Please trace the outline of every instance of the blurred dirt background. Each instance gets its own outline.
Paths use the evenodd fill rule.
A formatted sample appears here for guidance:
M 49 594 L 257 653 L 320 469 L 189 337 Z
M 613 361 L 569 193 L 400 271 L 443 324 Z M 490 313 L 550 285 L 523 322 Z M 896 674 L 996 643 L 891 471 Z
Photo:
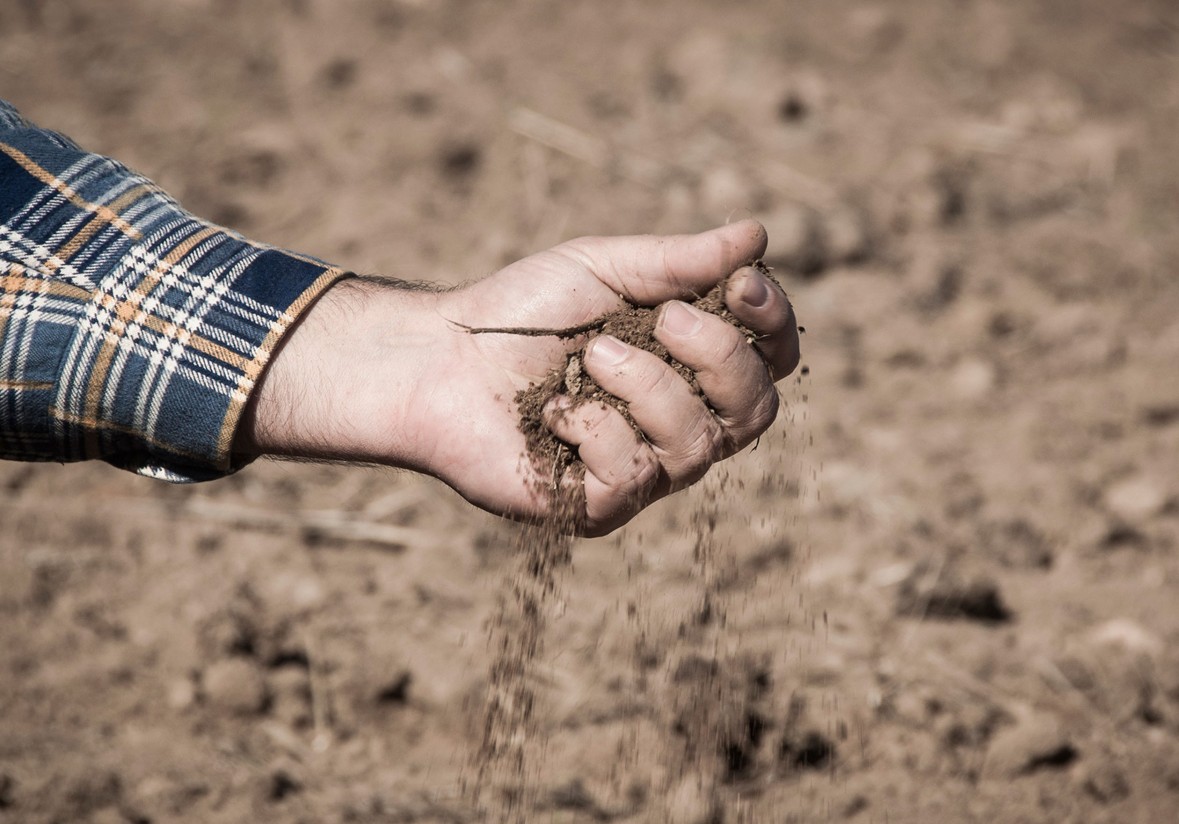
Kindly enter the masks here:
M 786 409 L 775 429 L 700 488 L 661 503 L 614 538 L 577 543 L 536 674 L 542 728 L 524 799 L 527 821 L 1156 822 L 1179 805 L 1179 286 L 1179 154 L 1179 9 L 1167 0 L 676 2 L 547 3 L 531 0 L 176 0 L 0 1 L 0 93 L 32 119 L 145 172 L 203 217 L 361 271 L 456 284 L 573 235 L 693 231 L 752 214 L 768 225 L 773 264 L 805 324 L 803 371 L 782 386 Z M 477 741 L 489 663 L 487 623 L 512 571 L 515 528 L 472 510 L 439 485 L 404 473 L 328 466 L 263 464 L 212 485 L 172 488 L 99 465 L 0 467 L 0 822 L 464 822 L 482 819 L 459 789 Z M 713 552 L 707 571 L 693 557 L 698 543 Z

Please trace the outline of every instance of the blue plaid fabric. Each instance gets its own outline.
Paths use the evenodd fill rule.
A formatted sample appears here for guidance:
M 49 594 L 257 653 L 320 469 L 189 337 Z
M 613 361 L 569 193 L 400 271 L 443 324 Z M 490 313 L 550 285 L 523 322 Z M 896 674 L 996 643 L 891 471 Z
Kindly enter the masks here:
M 191 216 L 153 183 L 113 160 L 85 152 L 66 137 L 28 124 L 10 104 L 0 100 L 0 459 L 58 461 L 99 459 L 142 474 L 181 483 L 215 478 L 235 470 L 232 441 L 246 401 L 282 335 L 315 297 L 346 273 L 319 260 L 261 245 Z

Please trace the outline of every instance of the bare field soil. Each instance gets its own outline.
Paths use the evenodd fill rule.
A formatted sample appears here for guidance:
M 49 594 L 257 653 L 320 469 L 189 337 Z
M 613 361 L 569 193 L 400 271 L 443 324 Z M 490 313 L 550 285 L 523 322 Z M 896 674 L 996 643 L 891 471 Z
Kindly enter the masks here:
M 1170 820 L 1179 802 L 1179 152 L 1179 11 L 1168 1 L 632 2 L 226 0 L 0 3 L 0 92 L 30 118 L 150 175 L 198 215 L 363 272 L 457 284 L 574 235 L 693 231 L 752 214 L 768 226 L 771 264 L 804 323 L 804 369 L 782 384 L 784 412 L 772 431 L 696 489 L 660 503 L 615 537 L 579 542 L 550 602 L 542 651 L 525 676 L 538 702 L 522 783 L 491 770 L 482 803 L 536 822 L 1152 822 Z M 520 541 L 518 528 L 476 512 L 438 484 L 408 474 L 333 466 L 265 464 L 212 484 L 174 488 L 96 465 L 0 463 L 0 822 L 471 822 L 488 819 L 468 797 L 498 631 Z

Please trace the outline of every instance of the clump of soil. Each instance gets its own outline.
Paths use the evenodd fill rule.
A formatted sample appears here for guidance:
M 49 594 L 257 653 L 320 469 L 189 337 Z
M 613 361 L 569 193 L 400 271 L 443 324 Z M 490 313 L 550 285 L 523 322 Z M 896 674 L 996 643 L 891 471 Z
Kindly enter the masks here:
M 584 368 L 584 358 L 587 347 L 597 335 L 610 335 L 629 345 L 649 351 L 669 364 L 699 393 L 699 386 L 693 371 L 675 359 L 654 336 L 659 308 L 629 304 L 590 323 L 566 329 L 542 330 L 509 330 L 479 329 L 472 332 L 504 332 L 518 334 L 544 334 L 563 338 L 589 334 L 580 346 L 567 354 L 564 366 L 553 370 L 542 380 L 519 392 L 515 398 L 520 414 L 520 431 L 525 435 L 529 459 L 540 476 L 554 478 L 554 487 L 562 478 L 578 482 L 584 469 L 573 448 L 559 440 L 547 426 L 543 414 L 546 405 L 557 395 L 565 395 L 574 400 L 573 408 L 589 402 L 602 402 L 617 408 L 641 438 L 641 432 L 631 417 L 626 403 L 604 390 Z M 727 278 L 706 293 L 689 303 L 698 309 L 717 315 L 735 326 L 753 343 L 757 336 L 733 315 L 724 303 L 724 295 L 728 282 Z M 771 270 L 759 259 L 751 265 L 773 280 Z M 571 488 L 580 489 L 580 483 L 572 483 Z M 568 502 L 557 507 L 570 509 Z

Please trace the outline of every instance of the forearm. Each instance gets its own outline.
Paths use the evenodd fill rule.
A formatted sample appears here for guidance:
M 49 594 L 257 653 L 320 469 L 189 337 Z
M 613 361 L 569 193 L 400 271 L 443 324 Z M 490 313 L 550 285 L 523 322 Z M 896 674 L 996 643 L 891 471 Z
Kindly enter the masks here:
M 434 371 L 451 333 L 438 310 L 438 293 L 398 286 L 368 278 L 347 278 L 328 289 L 292 329 L 274 355 L 246 409 L 233 449 L 241 459 L 272 456 L 373 463 L 428 471 L 433 431 L 426 409 L 433 384 L 445 378 Z

